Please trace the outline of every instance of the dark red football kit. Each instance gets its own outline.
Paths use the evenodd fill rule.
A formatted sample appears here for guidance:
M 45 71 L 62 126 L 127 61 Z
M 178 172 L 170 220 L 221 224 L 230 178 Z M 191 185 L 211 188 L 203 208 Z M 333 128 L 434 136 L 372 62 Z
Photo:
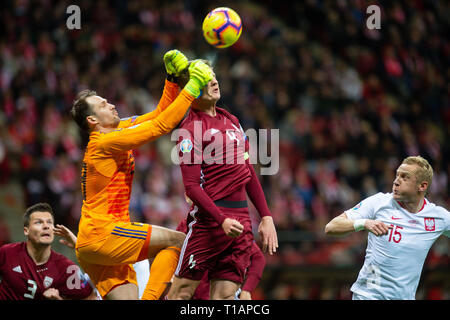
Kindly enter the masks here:
M 7 244 L 0 247 L 0 300 L 20 300 L 33 299 L 40 300 L 44 299 L 43 293 L 46 289 L 51 288 L 58 289 L 59 293 L 62 298 L 73 299 L 80 299 L 87 298 L 92 292 L 92 288 L 88 282 L 84 278 L 78 266 L 73 262 L 64 256 L 52 250 L 49 259 L 45 264 L 37 265 L 29 255 L 26 248 L 26 242 L 15 243 Z
M 199 281 L 207 270 L 210 279 L 223 279 L 243 283 L 246 270 L 250 264 L 251 249 L 253 241 L 253 237 L 247 201 L 247 194 L 261 216 L 270 215 L 266 200 L 257 176 L 248 158 L 249 142 L 237 118 L 222 108 L 216 108 L 216 117 L 211 116 L 203 112 L 192 109 L 180 126 L 178 144 L 179 158 L 186 194 L 193 202 L 192 206 L 187 218 L 187 235 L 181 251 L 179 263 L 175 275 Z M 244 231 L 240 236 L 233 238 L 226 236 L 221 226 L 226 217 L 238 220 L 244 227 Z

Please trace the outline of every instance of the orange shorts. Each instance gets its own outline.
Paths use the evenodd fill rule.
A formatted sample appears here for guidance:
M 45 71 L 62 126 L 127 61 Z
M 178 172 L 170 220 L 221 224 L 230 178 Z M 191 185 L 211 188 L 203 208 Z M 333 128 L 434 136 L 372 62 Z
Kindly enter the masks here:
M 140 223 L 117 223 L 112 226 L 112 230 L 107 237 L 97 242 L 76 248 L 76 255 L 82 269 L 87 273 L 102 297 L 104 297 L 116 286 L 127 283 L 133 283 L 137 285 L 136 274 L 133 268 L 132 264 L 148 258 L 148 248 L 151 236 L 152 226 L 148 224 Z

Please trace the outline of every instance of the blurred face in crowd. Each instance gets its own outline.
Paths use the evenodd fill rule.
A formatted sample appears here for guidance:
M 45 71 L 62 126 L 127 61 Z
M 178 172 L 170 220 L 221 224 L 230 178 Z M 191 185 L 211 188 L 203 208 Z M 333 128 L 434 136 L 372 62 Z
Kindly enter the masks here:
M 98 125 L 104 128 L 115 128 L 119 125 L 120 121 L 117 110 L 116 111 L 115 105 L 111 104 L 105 99 L 99 96 L 95 95 L 96 96 L 91 96 L 86 98 L 86 102 L 91 106 L 93 113 L 94 114 L 87 117 L 88 122 L 92 125 Z
M 53 242 L 54 238 L 54 223 L 52 215 L 48 212 L 38 211 L 34 211 L 30 216 L 29 222 L 28 226 L 24 226 L 24 233 L 28 240 L 29 241 L 34 244 L 49 245 Z
M 428 182 L 424 181 L 419 181 L 417 178 L 416 171 L 419 170 L 419 166 L 412 164 L 401 164 L 397 170 L 395 181 L 394 179 L 392 190 L 394 199 L 398 201 L 409 202 L 413 201 L 419 197 L 423 191 L 424 193 L 428 186 Z

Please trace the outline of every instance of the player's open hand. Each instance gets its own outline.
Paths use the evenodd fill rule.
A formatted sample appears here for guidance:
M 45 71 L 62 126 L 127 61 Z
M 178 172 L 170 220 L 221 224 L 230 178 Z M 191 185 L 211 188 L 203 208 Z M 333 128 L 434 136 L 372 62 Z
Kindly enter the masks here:
M 236 237 L 240 235 L 243 232 L 244 228 L 242 224 L 238 221 L 234 219 L 228 218 L 226 218 L 222 224 L 222 227 L 226 235 L 230 237 Z
M 264 216 L 261 220 L 258 230 L 260 236 L 262 240 L 262 251 L 271 255 L 276 252 L 278 246 L 278 242 L 277 235 L 272 216 Z
M 365 229 L 371 232 L 377 236 L 379 236 L 388 234 L 389 230 L 389 229 L 393 229 L 391 225 L 388 225 L 378 220 L 373 220 L 367 219 L 365 223 Z
M 77 238 L 76 237 L 68 228 L 63 225 L 61 225 L 57 224 L 54 229 L 54 233 L 59 236 L 63 238 L 64 239 L 60 239 L 60 243 L 61 243 L 71 248 L 75 248 Z

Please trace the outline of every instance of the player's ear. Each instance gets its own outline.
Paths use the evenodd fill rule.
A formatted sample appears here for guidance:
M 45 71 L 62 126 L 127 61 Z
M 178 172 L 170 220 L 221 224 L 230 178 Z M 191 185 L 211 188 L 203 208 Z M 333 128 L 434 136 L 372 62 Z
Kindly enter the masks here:
M 99 123 L 96 117 L 97 116 L 91 115 L 90 115 L 86 117 L 86 120 L 89 126 L 98 124 Z
M 29 228 L 26 226 L 24 226 L 24 235 L 27 236 L 28 236 L 29 232 Z
M 428 182 L 424 181 L 420 183 L 419 186 L 419 192 L 426 192 L 428 188 Z

